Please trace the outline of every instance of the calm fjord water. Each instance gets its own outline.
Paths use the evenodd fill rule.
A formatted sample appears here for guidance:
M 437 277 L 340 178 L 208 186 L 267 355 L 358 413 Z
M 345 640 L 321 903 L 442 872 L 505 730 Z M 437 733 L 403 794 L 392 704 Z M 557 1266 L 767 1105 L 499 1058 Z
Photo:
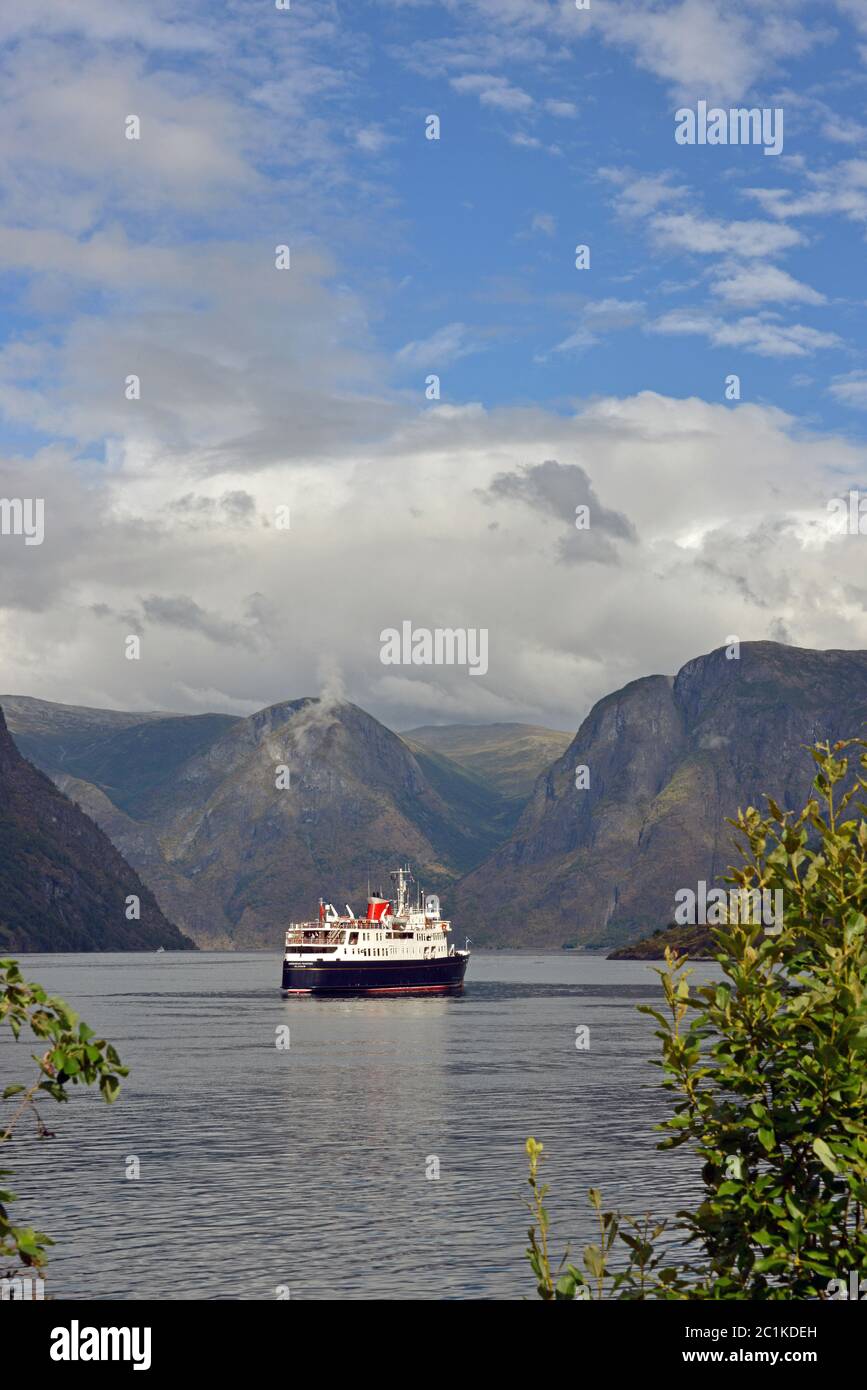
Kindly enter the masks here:
M 42 1107 L 55 1141 L 36 1142 L 29 1126 L 3 1152 L 3 1166 L 15 1169 L 16 1216 L 48 1231 L 57 1241 L 48 1272 L 48 1293 L 63 1298 L 274 1299 L 279 1286 L 288 1286 L 291 1298 L 514 1298 L 534 1292 L 522 1252 L 526 1242 L 524 1139 L 532 1133 L 546 1145 L 556 1248 L 581 1246 L 593 1232 L 585 1189 L 598 1184 L 609 1203 L 632 1213 L 672 1214 L 695 1190 L 694 1161 L 685 1154 L 659 1154 L 652 1126 L 664 1112 L 651 1022 L 634 1007 L 660 997 L 652 966 L 572 953 L 474 953 L 462 997 L 352 1000 L 281 999 L 279 954 L 42 955 L 21 958 L 25 974 L 65 997 L 100 1034 L 112 1040 L 132 1072 L 114 1108 L 83 1092 L 68 1105 Z M 4 1085 L 27 1076 L 30 1045 L 3 1043 L 0 1070 Z M 590 1051 L 574 1047 L 579 1024 L 590 1028 Z M 278 1027 L 289 1024 L 291 1048 L 275 1047 Z M 126 1179 L 127 1158 L 140 1159 L 140 1179 Z M 439 1180 L 425 1177 L 430 1157 L 439 1159 Z M 716 966 L 699 964 L 695 979 L 715 977 Z

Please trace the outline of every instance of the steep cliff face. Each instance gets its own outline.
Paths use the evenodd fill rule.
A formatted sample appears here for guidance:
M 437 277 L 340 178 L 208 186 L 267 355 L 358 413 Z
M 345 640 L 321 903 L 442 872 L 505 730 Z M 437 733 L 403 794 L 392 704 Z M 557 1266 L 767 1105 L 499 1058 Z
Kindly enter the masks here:
M 22 757 L 12 741 L 0 709 L 0 949 L 13 952 L 157 949 L 191 949 L 194 945 L 163 916 L 154 897 L 99 827 L 45 776 Z M 127 920 L 127 899 L 135 895 L 140 901 L 140 920 Z
M 792 807 L 803 805 L 810 787 L 812 762 L 803 746 L 821 738 L 835 739 L 860 733 L 867 718 L 867 652 L 816 652 L 764 642 L 741 644 L 740 660 L 728 660 L 724 648 L 687 663 L 673 681 L 659 675 L 636 681 L 596 704 L 563 757 L 540 780 L 511 840 L 463 880 L 457 891 L 457 910 L 473 927 L 475 940 L 531 944 L 616 944 L 671 922 L 677 890 L 723 874 L 735 858 L 732 829 L 724 823 L 743 804 L 763 805 L 766 793 Z M 576 767 L 589 770 L 589 788 L 576 788 Z

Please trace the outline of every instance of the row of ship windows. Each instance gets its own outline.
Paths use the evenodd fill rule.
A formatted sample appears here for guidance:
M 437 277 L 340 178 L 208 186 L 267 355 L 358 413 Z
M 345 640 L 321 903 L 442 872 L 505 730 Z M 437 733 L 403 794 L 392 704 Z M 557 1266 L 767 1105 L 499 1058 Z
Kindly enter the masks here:
M 434 933 L 393 932 L 387 935 L 379 933 L 366 939 L 376 941 L 414 938 L 421 941 L 430 941 L 434 939 Z M 353 931 L 350 935 L 350 941 L 357 940 L 358 933 Z
M 430 942 L 435 938 L 430 934 L 396 933 L 391 937 L 384 937 L 380 935 L 365 939 L 374 941 L 389 940 L 402 940 L 413 939 L 420 942 Z M 354 946 L 358 944 L 359 934 L 352 931 L 344 941 L 347 945 Z M 370 953 L 360 948 L 360 954 Z
M 366 956 L 382 956 L 393 953 L 389 949 L 373 948 L 361 948 L 358 953 L 358 954 Z

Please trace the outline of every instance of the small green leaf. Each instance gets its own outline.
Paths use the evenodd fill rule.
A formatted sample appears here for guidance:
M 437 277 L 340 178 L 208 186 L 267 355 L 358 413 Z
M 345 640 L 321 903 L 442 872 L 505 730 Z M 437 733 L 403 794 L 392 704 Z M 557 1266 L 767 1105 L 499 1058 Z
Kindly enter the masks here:
M 100 1082 L 100 1089 L 104 1098 L 108 1103 L 112 1103 L 116 1098 L 120 1089 L 120 1084 L 117 1078 L 111 1074 L 106 1074 L 101 1077 Z
M 812 1147 L 814 1152 L 826 1168 L 835 1174 L 839 1171 L 836 1159 L 833 1153 L 826 1142 L 820 1138 L 816 1138 L 813 1143 Z

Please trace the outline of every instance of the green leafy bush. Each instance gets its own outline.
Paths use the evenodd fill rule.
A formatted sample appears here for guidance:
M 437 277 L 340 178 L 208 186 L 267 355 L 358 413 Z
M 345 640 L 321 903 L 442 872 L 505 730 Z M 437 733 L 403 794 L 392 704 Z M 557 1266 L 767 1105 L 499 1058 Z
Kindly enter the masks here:
M 554 1278 L 548 1257 L 548 1221 L 538 1177 L 539 1144 L 528 1140 L 534 1218 L 528 1254 L 542 1298 L 641 1297 L 769 1300 L 828 1298 L 830 1282 L 867 1269 L 867 808 L 867 741 L 856 739 L 811 749 L 817 768 L 810 800 L 800 813 L 785 812 L 769 797 L 766 817 L 750 806 L 730 822 L 738 832 L 742 861 L 727 880 L 737 892 L 782 891 L 783 915 L 780 929 L 733 920 L 711 929 L 724 980 L 692 989 L 687 959 L 667 949 L 661 976 L 665 1008 L 642 1007 L 658 1024 L 664 1087 L 673 1096 L 673 1110 L 661 1124 L 663 1150 L 689 1145 L 702 1161 L 703 1196 L 695 1208 L 678 1212 L 676 1228 L 696 1249 L 696 1259 L 662 1269 L 653 1247 L 663 1225 L 628 1222 L 618 1212 L 604 1212 L 598 1192 L 590 1191 L 600 1222 L 600 1244 L 585 1249 L 583 1267 L 563 1264 Z M 625 1260 L 625 1272 L 611 1275 L 612 1259 Z

